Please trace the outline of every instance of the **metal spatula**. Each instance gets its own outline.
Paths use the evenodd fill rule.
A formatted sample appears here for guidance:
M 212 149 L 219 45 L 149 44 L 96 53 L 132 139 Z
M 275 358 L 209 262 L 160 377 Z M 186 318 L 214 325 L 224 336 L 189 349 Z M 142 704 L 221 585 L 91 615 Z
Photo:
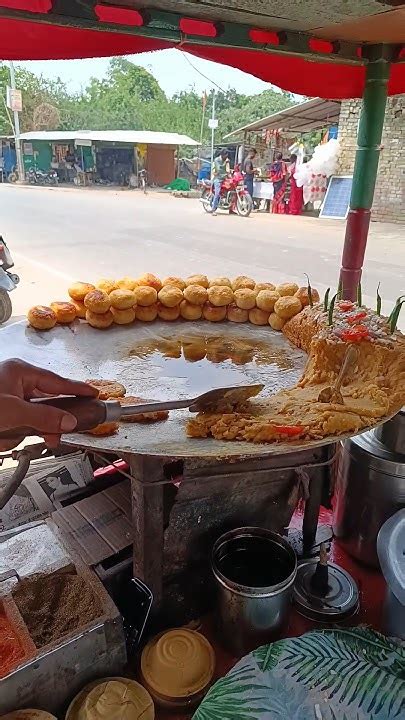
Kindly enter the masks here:
M 89 430 L 103 423 L 119 421 L 122 417 L 154 412 L 188 408 L 192 412 L 208 411 L 218 409 L 219 412 L 231 409 L 235 406 L 260 393 L 265 385 L 257 384 L 214 389 L 191 399 L 147 403 L 121 406 L 118 400 L 109 400 L 105 401 L 79 397 L 61 397 L 31 400 L 31 402 L 49 405 L 69 412 L 77 418 L 77 425 L 74 432 L 80 432 Z M 12 439 L 38 434 L 35 429 L 27 427 L 13 429 L 13 431 L 0 433 L 0 438 Z

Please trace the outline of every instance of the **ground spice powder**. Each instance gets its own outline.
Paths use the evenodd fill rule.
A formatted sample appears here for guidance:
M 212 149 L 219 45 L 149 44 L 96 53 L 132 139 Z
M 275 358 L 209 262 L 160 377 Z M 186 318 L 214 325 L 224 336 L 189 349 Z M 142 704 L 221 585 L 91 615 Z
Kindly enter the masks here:
M 89 584 L 81 577 L 72 573 L 53 574 L 49 575 L 37 575 L 22 580 L 13 593 L 14 599 L 36 646 L 40 648 L 89 623 L 102 615 L 102 609 L 101 602 Z
M 0 611 L 0 678 L 4 678 L 20 661 L 22 661 L 26 654 L 24 650 L 23 645 L 19 638 L 16 630 L 5 615 Z

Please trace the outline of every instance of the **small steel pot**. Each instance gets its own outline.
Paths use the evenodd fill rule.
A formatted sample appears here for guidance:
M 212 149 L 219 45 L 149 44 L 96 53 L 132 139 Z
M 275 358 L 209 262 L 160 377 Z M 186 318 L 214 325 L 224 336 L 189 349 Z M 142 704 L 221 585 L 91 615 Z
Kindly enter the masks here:
M 214 545 L 212 557 L 212 569 L 218 586 L 219 622 L 220 639 L 234 654 L 241 655 L 273 639 L 286 622 L 288 618 L 293 586 L 297 571 L 297 559 L 294 550 L 282 536 L 269 530 L 252 527 L 246 527 L 231 531 L 221 536 Z

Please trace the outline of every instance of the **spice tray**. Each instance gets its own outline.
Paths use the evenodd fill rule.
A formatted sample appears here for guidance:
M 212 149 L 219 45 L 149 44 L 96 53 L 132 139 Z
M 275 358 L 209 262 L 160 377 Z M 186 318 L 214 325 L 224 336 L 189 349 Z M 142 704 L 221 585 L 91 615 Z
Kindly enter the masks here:
M 92 592 L 100 611 L 91 622 L 83 623 L 53 641 L 49 642 L 38 648 L 24 618 L 24 611 L 18 605 L 18 598 L 15 591 L 1 598 L 2 610 L 13 626 L 17 628 L 26 652 L 19 664 L 0 681 L 0 715 L 26 707 L 38 707 L 56 715 L 63 711 L 68 701 L 87 683 L 100 677 L 119 675 L 123 670 L 126 663 L 125 640 L 121 616 L 102 584 L 93 572 L 79 562 L 42 577 L 47 578 L 72 572 L 80 578 Z

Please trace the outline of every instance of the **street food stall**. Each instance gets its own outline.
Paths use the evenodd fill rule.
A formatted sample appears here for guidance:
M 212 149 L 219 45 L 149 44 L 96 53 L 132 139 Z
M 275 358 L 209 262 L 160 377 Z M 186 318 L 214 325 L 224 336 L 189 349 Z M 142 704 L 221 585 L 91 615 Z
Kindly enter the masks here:
M 5 650 L 0 708 L 8 717 L 49 718 L 49 713 L 72 720 L 106 717 L 151 718 L 187 712 L 197 720 L 279 717 L 344 719 L 356 716 L 399 719 L 403 712 L 403 646 L 394 639 L 402 635 L 403 589 L 396 562 L 403 550 L 404 514 L 392 496 L 388 522 L 374 529 L 373 542 L 390 589 L 391 638 L 374 631 L 384 628 L 381 613 L 385 584 L 381 575 L 363 569 L 334 545 L 328 558 L 329 535 L 318 523 L 321 502 L 328 503 L 330 478 L 346 472 L 337 462 L 341 442 L 373 442 L 374 469 L 388 493 L 390 472 L 403 499 L 404 336 L 396 328 L 403 298 L 397 300 L 388 319 L 381 316 L 381 298 L 376 288 L 376 310 L 364 308 L 360 283 L 387 95 L 404 91 L 403 10 L 397 3 L 369 1 L 366 8 L 338 2 L 331 8 L 317 2 L 284 4 L 283 20 L 239 2 L 233 4 L 183 3 L 183 14 L 171 0 L 140 10 L 130 3 L 0 1 L 0 37 L 4 59 L 31 59 L 122 54 L 180 46 L 195 55 L 233 65 L 296 93 L 339 98 L 365 96 L 340 279 L 322 299 L 310 283 L 301 288 L 288 281 L 276 286 L 243 276 L 214 278 L 203 276 L 161 278 L 129 268 L 119 281 L 91 278 L 66 288 L 70 301 L 31 308 L 27 322 L 1 330 L 0 359 L 15 356 L 88 381 L 101 391 L 92 417 L 80 415 L 79 433 L 64 436 L 60 454 L 83 450 L 102 486 L 89 485 L 79 499 L 59 508 L 45 524 L 65 558 L 46 567 L 42 552 L 33 574 L 27 567 L 37 541 L 28 539 L 31 553 L 10 549 L 15 528 L 8 531 L 0 604 L 0 641 Z M 1 489 L 0 507 L 6 506 L 32 459 L 48 455 L 47 447 L 34 445 L 14 455 L 20 466 Z M 374 511 L 365 492 L 357 511 L 365 532 Z M 207 405 L 199 396 L 212 387 L 238 388 Z M 301 533 L 294 533 L 299 499 L 305 502 Z M 121 531 L 108 532 L 109 523 L 124 514 Z M 349 626 L 366 621 L 372 630 Z M 377 542 L 378 530 L 383 533 L 382 549 Z M 56 597 L 58 612 L 49 610 Z M 125 536 L 131 554 L 125 556 Z M 84 611 L 76 612 L 79 597 Z

